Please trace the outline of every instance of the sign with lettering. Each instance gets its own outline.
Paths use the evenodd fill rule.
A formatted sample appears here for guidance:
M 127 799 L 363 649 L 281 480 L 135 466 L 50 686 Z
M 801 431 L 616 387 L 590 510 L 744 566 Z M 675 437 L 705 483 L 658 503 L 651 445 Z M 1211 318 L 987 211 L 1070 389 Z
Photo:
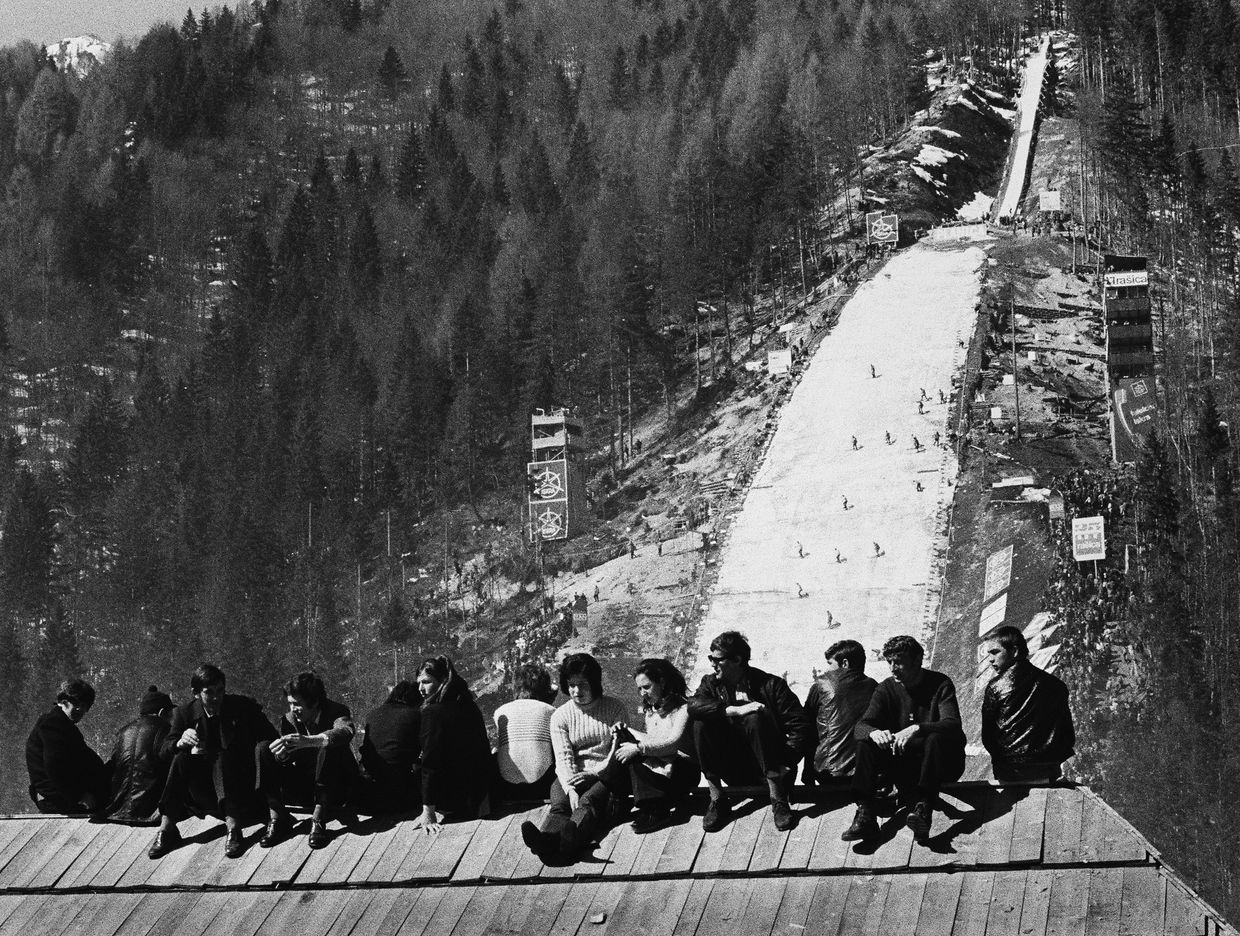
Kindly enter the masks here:
M 983 603 L 989 602 L 991 598 L 1007 588 L 1010 583 L 1014 546 L 1010 545 L 1005 548 L 990 555 L 987 560 L 985 573 Z
M 1075 561 L 1085 561 L 1105 559 L 1106 555 L 1105 545 L 1104 516 L 1074 518 L 1072 522 L 1072 534 L 1073 554 Z
M 1149 276 L 1148 271 L 1136 271 L 1110 272 L 1104 273 L 1104 284 L 1108 287 L 1137 286 L 1147 286 L 1149 282 Z
M 1156 386 L 1154 377 L 1120 379 L 1112 393 L 1112 410 L 1111 414 L 1112 430 L 1113 456 L 1117 463 L 1130 463 L 1137 461 L 1146 439 L 1156 427 L 1155 418 L 1157 414 Z

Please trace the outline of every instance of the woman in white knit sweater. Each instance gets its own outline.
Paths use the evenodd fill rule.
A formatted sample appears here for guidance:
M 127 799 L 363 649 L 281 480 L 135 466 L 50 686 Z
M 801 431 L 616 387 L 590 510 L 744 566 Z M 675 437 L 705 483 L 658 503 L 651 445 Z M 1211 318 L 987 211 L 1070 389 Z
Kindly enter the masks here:
M 633 830 L 640 834 L 654 831 L 668 825 L 673 808 L 684 803 L 699 782 L 701 774 L 693 756 L 686 682 L 679 670 L 667 659 L 648 658 L 641 661 L 634 674 L 645 720 L 645 732 L 624 725 L 616 726 L 617 744 L 614 761 L 616 767 L 604 770 L 604 781 L 614 788 L 618 784 L 611 778 L 615 770 L 628 770 L 628 782 L 638 811 L 633 823 Z
M 543 859 L 573 860 L 590 843 L 610 804 L 612 791 L 599 776 L 610 762 L 615 742 L 613 727 L 623 722 L 624 708 L 621 702 L 602 693 L 602 674 L 600 664 L 590 654 L 576 653 L 564 657 L 559 670 L 560 688 L 571 700 L 555 711 L 550 724 L 556 776 L 550 792 L 551 808 L 541 830 L 529 820 L 523 823 L 521 829 L 524 843 Z

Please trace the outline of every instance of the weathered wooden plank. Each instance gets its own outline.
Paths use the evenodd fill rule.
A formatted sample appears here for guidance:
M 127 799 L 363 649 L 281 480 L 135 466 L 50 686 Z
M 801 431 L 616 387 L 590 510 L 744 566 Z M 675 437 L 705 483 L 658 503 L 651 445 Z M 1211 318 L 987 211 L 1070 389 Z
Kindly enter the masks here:
M 970 872 L 959 873 L 935 873 L 927 875 L 927 882 L 922 897 L 914 930 L 915 936 L 948 936 L 952 931 L 961 896 L 963 882 Z
M 1076 862 L 1081 857 L 1081 842 L 1084 802 L 1085 797 L 1083 790 L 1072 788 L 1050 788 L 1047 793 L 1047 800 L 1043 852 L 1043 863 L 1052 865 Z
M 424 924 L 420 931 L 414 926 L 411 931 L 421 936 L 449 936 L 459 921 L 464 910 L 478 890 L 483 889 L 477 886 L 444 887 L 440 900 L 433 910 L 429 911 L 424 918 Z
M 256 932 L 270 936 L 285 936 L 304 933 L 313 936 L 324 933 L 331 928 L 347 900 L 348 894 L 341 891 L 311 891 L 285 892 L 269 914 L 262 922 Z
M 88 882 L 91 887 L 113 887 L 117 885 L 136 860 L 149 865 L 150 861 L 147 855 L 153 833 L 150 829 L 135 826 L 123 840 L 117 850 L 92 878 Z M 149 873 L 149 868 L 142 869 Z
M 252 886 L 269 886 L 273 884 L 294 881 L 304 863 L 310 855 L 306 834 L 299 833 L 269 849 L 264 849 L 252 844 L 246 855 L 247 859 L 252 851 L 258 858 L 258 863 L 251 868 L 247 862 L 243 869 L 239 869 L 238 876 L 244 871 L 250 871 L 246 883 Z
M 1014 830 L 1016 802 L 1027 793 L 1026 788 L 994 789 L 987 805 L 984 822 L 979 832 L 976 863 L 980 865 L 995 866 L 1007 865 Z
M 774 918 L 771 930 L 771 934 L 801 934 L 806 931 L 811 906 L 819 879 L 807 876 L 789 877 L 783 891 L 779 908 Z
M 1083 936 L 1085 929 L 1089 883 L 1088 870 L 1056 869 L 1053 873 L 1046 932 L 1048 936 Z
M 0 868 L 9 860 L 6 856 L 11 855 L 10 845 L 24 835 L 32 835 L 37 827 L 35 819 L 5 818 L 0 820 Z
M 1009 845 L 1008 864 L 1034 863 L 1041 862 L 1048 790 L 1044 787 L 1027 788 L 1027 794 L 1015 803 L 1012 836 Z
M 783 900 L 784 893 L 789 882 L 789 878 L 770 878 L 768 879 L 755 879 L 752 883 L 752 890 L 737 932 L 755 936 L 770 936 Z
M 505 887 L 479 887 L 463 910 L 459 919 L 451 931 L 451 936 L 481 936 L 492 919 L 501 912 L 502 904 L 507 900 L 511 900 L 515 903 L 519 901 L 518 893 L 522 885 L 512 885 Z
M 851 878 L 845 903 L 843 917 L 838 931 L 840 936 L 867 936 L 877 933 L 883 909 L 890 886 L 890 879 L 886 876 L 859 875 Z
M 579 932 L 595 933 L 598 927 L 588 921 L 600 914 L 610 918 L 626 885 L 617 881 L 601 882 L 596 879 L 586 879 L 573 884 L 554 922 L 548 931 L 549 936 L 571 936 Z
M 712 936 L 716 934 L 745 932 L 740 925 L 756 885 L 768 882 L 758 882 L 751 878 L 717 879 L 702 913 L 696 932 L 700 936 Z
M 725 852 L 720 861 L 718 871 L 741 871 L 746 870 L 752 857 L 763 822 L 770 809 L 764 805 L 736 817 L 731 824 L 732 830 Z
M 196 855 L 200 846 L 195 842 L 191 842 L 152 862 L 148 860 L 150 869 L 143 883 L 149 887 L 167 886 L 182 880 L 191 862 Z M 206 832 L 210 828 L 216 824 L 214 819 L 208 820 L 194 818 L 182 824 L 182 834 L 191 839 Z M 148 828 L 149 837 L 148 843 L 153 842 L 156 832 L 156 828 Z M 135 862 L 131 870 L 140 863 Z
M 747 868 L 753 873 L 778 869 L 783 852 L 787 844 L 790 833 L 775 829 L 772 811 L 768 808 L 759 811 L 762 818 L 757 837 Z
M 35 836 L 28 840 L 0 872 L 0 889 L 25 886 L 46 862 L 54 858 L 58 850 L 66 845 L 80 826 L 85 824 L 84 820 L 76 819 L 47 820 L 47 827 L 40 828 Z
M 936 809 L 930 847 L 915 847 L 910 854 L 909 863 L 910 868 L 952 867 L 967 868 L 976 865 L 977 848 L 990 796 L 989 790 L 981 788 L 964 788 L 941 794 L 942 810 Z
M 225 858 L 226 836 L 205 845 L 200 849 L 203 860 L 208 863 L 209 869 L 203 881 L 210 886 L 232 887 L 245 885 L 252 880 L 257 872 L 269 859 L 271 851 L 260 848 L 259 843 L 265 830 L 265 826 L 254 826 L 242 830 L 246 848 L 240 857 L 233 859 Z M 282 853 L 300 854 L 304 862 L 309 852 L 306 837 L 298 835 L 276 848 L 288 850 Z M 290 872 L 290 881 L 298 869 L 294 868 Z
M 387 893 L 386 889 L 365 889 L 348 891 L 347 898 L 338 917 L 324 936 L 351 936 L 358 922 L 373 899 L 380 894 Z
M 78 916 L 73 922 L 74 932 L 99 936 L 113 936 L 144 899 L 144 894 L 96 894 L 91 896 L 91 903 L 87 912 Z
M 869 864 L 872 869 L 901 870 L 909 866 L 912 852 L 915 848 L 920 851 L 926 850 L 926 846 L 915 846 L 912 830 L 907 827 L 905 818 L 895 817 L 892 821 L 897 823 L 894 835 L 882 841 L 872 854 Z M 936 827 L 942 829 L 944 820 L 936 810 L 933 820 L 932 833 Z
M 1123 878 L 1123 870 L 1118 868 L 1099 868 L 1090 870 L 1086 926 L 1086 936 L 1118 936 L 1120 920 Z
M 531 887 L 530 891 L 536 898 L 525 916 L 521 934 L 541 934 L 550 931 L 560 913 L 573 886 L 570 882 L 555 881 Z
M 120 839 L 126 834 L 125 827 L 107 826 L 105 834 L 96 835 L 74 858 L 70 864 L 62 873 L 54 886 L 61 888 L 76 886 L 79 877 L 90 867 L 88 878 L 93 875 L 111 855 L 115 853 L 120 844 Z
M 401 936 L 422 936 L 426 932 L 440 905 L 453 888 L 439 887 L 427 887 L 414 889 L 404 892 L 410 895 L 403 921 L 395 932 Z M 388 914 L 396 912 L 394 907 Z
M 475 823 L 452 823 L 446 825 L 423 857 L 414 873 L 419 880 L 448 880 L 471 845 L 479 825 Z
M 1110 818 L 1094 796 L 1084 794 L 1079 859 L 1090 863 L 1108 859 L 1107 850 L 1106 833 Z
M 211 933 L 227 933 L 231 936 L 254 936 L 258 932 L 280 898 L 280 894 L 276 892 L 258 892 L 241 895 L 234 895 L 233 901 L 226 904 L 211 924 Z
M 910 936 L 915 930 L 928 881 L 928 874 L 899 874 L 891 877 L 888 891 L 886 895 L 879 924 L 875 932 L 897 936 Z
M 993 871 L 969 871 L 963 878 L 955 919 L 951 930 L 952 936 L 984 936 L 993 888 Z
M 1142 936 L 1146 934 L 1162 932 L 1163 924 L 1165 896 L 1164 878 L 1154 865 L 1138 867 L 1124 868 L 1123 875 L 1119 936 Z
M 600 936 L 629 936 L 633 934 L 669 933 L 674 929 L 689 894 L 692 881 L 683 878 L 651 881 L 633 881 L 626 886 L 618 902 L 614 913 L 607 922 Z
M 1169 878 L 1164 874 L 1165 899 L 1163 932 L 1169 936 L 1200 936 L 1208 931 L 1206 926 L 1204 909 L 1179 882 Z
M 23 936 L 59 936 L 70 931 L 70 923 L 86 906 L 90 898 L 88 894 L 77 893 L 73 894 L 40 895 L 32 898 L 38 901 L 39 906 L 35 913 L 22 929 Z
M 370 843 L 368 835 L 351 832 L 338 839 L 339 847 L 335 849 L 331 856 L 322 866 L 315 879 L 315 883 L 340 883 L 348 881 L 354 869 L 361 860 Z M 310 883 L 307 874 L 309 862 L 298 873 L 298 883 Z
M 1053 872 L 1044 868 L 1032 868 L 1026 874 L 1025 887 L 1021 911 L 1020 932 L 1023 936 L 1044 936 L 1047 925 L 1051 892 L 1053 881 Z
M 45 899 L 40 895 L 23 895 L 14 910 L 0 926 L 0 936 L 21 936 L 26 932 L 31 920 L 43 905 Z
M 28 886 L 34 888 L 52 887 L 85 849 L 107 828 L 103 825 L 81 821 L 74 824 L 69 837 L 39 868 L 32 869 L 32 873 L 24 878 L 24 884 L 17 884 L 21 877 L 15 879 L 14 886 Z
M 847 876 L 830 876 L 817 879 L 814 893 L 811 900 L 807 918 L 809 931 L 827 934 L 836 934 L 841 926 L 854 878 Z
M 693 868 L 705 835 L 702 829 L 700 818 L 696 816 L 690 816 L 687 820 L 671 827 L 669 836 L 660 855 L 655 869 L 656 873 L 684 873 Z
M 840 836 L 851 824 L 855 808 L 849 805 L 834 810 L 820 817 L 818 830 L 807 866 L 811 870 L 832 870 L 843 867 L 848 853 L 852 850 L 852 843 L 843 842 Z
M 412 902 L 405 890 L 394 888 L 384 888 L 370 891 L 371 898 L 360 911 L 356 913 L 356 921 L 348 932 L 349 936 L 377 936 L 382 933 L 392 933 L 398 929 L 411 908 Z M 341 915 L 353 916 L 356 908 L 342 908 Z M 395 907 L 400 907 L 399 919 L 389 923 Z
M 995 873 L 985 931 L 986 936 L 1018 936 L 1021 921 L 1027 872 L 1023 870 L 1002 870 Z
M 337 823 L 329 823 L 327 827 L 331 836 L 327 844 L 319 849 L 310 850 L 308 855 L 297 873 L 297 883 L 313 884 L 318 882 L 331 862 L 341 850 L 349 851 L 351 846 L 356 847 L 361 841 L 360 851 L 364 851 L 365 843 L 361 836 L 354 835 Z
M 640 844 L 639 849 L 630 869 L 630 874 L 637 875 L 644 875 L 654 873 L 657 867 L 663 851 L 672 834 L 672 827 L 666 827 L 649 834 L 637 835 L 630 830 L 628 834 L 638 839 Z
M 348 881 L 353 884 L 368 881 L 387 848 L 396 836 L 399 825 L 393 821 L 390 826 L 384 826 L 366 837 L 367 841 L 366 847 L 361 857 L 349 874 Z
M 479 821 L 467 850 L 461 858 L 452 874 L 452 881 L 475 880 L 481 878 L 495 848 L 504 836 L 510 825 L 519 825 L 521 820 L 517 816 L 509 815 L 493 821 L 489 820 Z
M 642 843 L 642 836 L 635 835 L 627 822 L 613 829 L 617 836 L 612 846 L 611 851 L 602 869 L 602 875 L 606 878 L 612 878 L 629 874 L 638 856 Z
M 148 931 L 148 936 L 202 936 L 229 906 L 242 904 L 245 899 L 234 894 L 207 894 L 196 896 L 185 894 L 183 900 L 169 904 L 159 916 L 154 919 Z
M 150 931 L 163 914 L 175 905 L 183 907 L 194 902 L 194 897 L 181 893 L 153 893 L 144 896 L 114 932 L 113 936 L 148 936 Z
M 709 878 L 693 880 L 671 936 L 692 936 L 696 933 L 714 886 L 719 880 Z M 722 835 L 725 830 L 721 830 L 716 836 Z
M 530 849 L 524 844 L 520 828 L 521 820 L 514 816 L 496 845 L 482 871 L 482 877 L 491 880 L 510 880 L 523 855 L 531 855 Z
M 801 870 L 807 867 L 821 823 L 821 816 L 811 812 L 803 812 L 795 828 L 787 833 L 783 849 L 779 859 L 778 867 L 785 870 Z
M 413 851 L 418 861 L 428 848 L 430 844 L 424 831 L 418 828 L 411 821 L 399 823 L 394 836 L 370 873 L 368 880 L 384 882 L 390 882 L 400 879 L 400 871 Z
M 405 853 L 399 864 L 392 873 L 389 881 L 407 881 L 413 878 L 418 867 L 434 845 L 436 833 L 429 833 L 423 829 L 412 829 L 412 839 L 405 839 Z M 382 862 L 375 874 L 376 878 L 382 880 L 381 875 L 383 868 Z M 389 848 L 388 856 L 392 854 Z
M 39 831 L 44 828 L 48 820 L 38 819 L 28 820 L 8 820 L 5 824 L 11 828 L 13 833 L 0 850 L 0 871 L 6 870 L 13 861 L 27 846 Z
M 486 925 L 483 936 L 520 936 L 527 932 L 526 922 L 538 902 L 543 898 L 542 887 L 526 884 L 508 888 L 504 898 Z
M 709 875 L 716 874 L 728 848 L 730 840 L 736 828 L 734 821 L 715 833 L 703 833 L 693 866 L 693 873 Z

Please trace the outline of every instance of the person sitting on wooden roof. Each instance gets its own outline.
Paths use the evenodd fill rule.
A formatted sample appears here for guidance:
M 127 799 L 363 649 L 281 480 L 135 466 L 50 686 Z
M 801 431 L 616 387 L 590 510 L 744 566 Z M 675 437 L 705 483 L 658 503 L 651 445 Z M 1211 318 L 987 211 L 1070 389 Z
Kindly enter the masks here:
M 1075 734 L 1066 685 L 1061 680 L 1030 663 L 1027 640 L 1018 628 L 1006 624 L 987 639 L 985 647 L 994 675 L 985 688 L 982 706 L 982 744 L 991 755 L 994 777 L 1000 781 L 1051 781 L 1059 779 L 1063 762 L 1074 755 Z
M 258 787 L 268 803 L 269 821 L 259 847 L 272 847 L 287 838 L 294 826 L 286 805 L 313 807 L 308 843 L 312 849 L 325 847 L 332 839 L 325 825 L 331 814 L 343 808 L 356 780 L 357 768 L 350 746 L 356 729 L 348 706 L 328 698 L 322 679 L 312 672 L 302 672 L 290 679 L 283 688 L 289 708 L 281 719 L 279 737 L 267 743 L 260 742 L 255 748 L 258 765 Z
M 603 694 L 601 665 L 588 653 L 574 653 L 564 657 L 559 670 L 560 688 L 571 700 L 555 711 L 550 726 L 556 761 L 556 779 L 550 791 L 551 806 L 542 828 L 528 821 L 522 823 L 521 832 L 526 846 L 543 859 L 573 860 L 590 844 L 596 831 L 606 818 L 615 792 L 627 794 L 628 790 L 614 790 L 602 781 L 601 773 L 610 763 L 615 745 L 613 726 L 624 721 L 625 710 L 621 701 Z M 620 774 L 619 783 L 627 779 Z
M 229 858 L 239 858 L 245 851 L 242 825 L 262 815 L 260 798 L 256 794 L 255 745 L 273 740 L 277 732 L 254 698 L 225 693 L 226 675 L 213 664 L 202 663 L 191 676 L 193 700 L 177 708 L 160 753 L 171 759 L 167 783 L 160 801 L 160 828 L 147 855 L 154 860 L 177 848 L 182 840 L 175 824 L 191 814 L 222 816 L 226 824 L 225 855 Z
M 814 730 L 801 704 L 785 680 L 749 665 L 751 649 L 743 634 L 729 630 L 712 639 L 708 658 L 715 672 L 704 677 L 690 702 L 695 746 L 711 799 L 703 819 L 703 830 L 712 833 L 725 827 L 732 814 L 721 785 L 756 785 L 765 781 L 769 791 L 774 822 L 781 832 L 795 827 L 796 819 L 789 805 L 787 788 L 797 765 L 814 745 Z
M 622 724 L 613 727 L 617 742 L 612 764 L 602 772 L 603 782 L 613 789 L 630 788 L 638 812 L 631 826 L 636 834 L 646 834 L 664 827 L 671 821 L 673 810 L 686 802 L 691 791 L 697 787 L 701 773 L 692 756 L 692 736 L 685 678 L 667 659 L 648 658 L 641 661 L 634 674 L 645 722 L 645 730 L 641 731 Z M 615 783 L 614 772 L 628 773 L 627 783 Z
M 441 655 L 424 661 L 417 672 L 417 685 L 422 696 L 420 777 L 422 812 L 413 824 L 430 834 L 441 830 L 441 817 L 468 820 L 489 816 L 493 764 L 484 719 L 465 680 L 461 677 L 448 657 Z
M 82 814 L 94 812 L 107 802 L 109 781 L 108 772 L 101 758 L 87 743 L 77 725 L 92 707 L 96 696 L 93 685 L 75 677 L 63 683 L 57 695 L 55 705 L 37 719 L 26 743 L 26 760 L 29 776 L 29 796 L 40 812 L 51 814 Z
M 420 786 L 416 770 L 421 751 L 421 696 L 415 683 L 403 679 L 393 687 L 385 701 L 366 715 L 360 754 L 361 767 L 365 775 L 359 789 L 358 806 L 371 815 L 415 810 L 421 806 Z
M 851 789 L 859 807 L 852 823 L 840 838 L 847 841 L 876 839 L 879 835 L 875 801 L 881 774 L 893 780 L 903 800 L 913 804 L 906 821 L 920 844 L 928 840 L 940 786 L 958 779 L 965 769 L 965 741 L 954 684 L 947 675 L 923 668 L 924 649 L 912 636 L 902 635 L 887 640 L 881 651 L 893 675 L 879 684 L 856 730 L 858 756 Z
M 516 698 L 498 707 L 493 714 L 497 735 L 495 754 L 498 776 L 496 788 L 499 797 L 507 801 L 542 800 L 548 798 L 555 775 L 555 759 L 552 743 L 550 725 L 555 709 L 551 703 L 557 696 L 546 668 L 535 664 L 525 664 L 519 671 Z
M 807 714 L 817 728 L 817 747 L 807 762 L 806 776 L 816 782 L 852 777 L 856 761 L 855 727 L 866 711 L 877 685 L 876 680 L 864 674 L 866 655 L 863 646 L 855 640 L 842 640 L 834 643 L 826 650 L 827 672 L 816 680 L 809 690 L 805 705 Z
M 153 825 L 159 822 L 159 801 L 165 787 L 171 755 L 164 750 L 164 743 L 170 730 L 170 721 L 174 708 L 171 698 L 152 684 L 139 700 L 139 716 L 118 731 L 109 765 L 112 777 L 112 799 L 105 812 L 109 821 L 138 825 Z

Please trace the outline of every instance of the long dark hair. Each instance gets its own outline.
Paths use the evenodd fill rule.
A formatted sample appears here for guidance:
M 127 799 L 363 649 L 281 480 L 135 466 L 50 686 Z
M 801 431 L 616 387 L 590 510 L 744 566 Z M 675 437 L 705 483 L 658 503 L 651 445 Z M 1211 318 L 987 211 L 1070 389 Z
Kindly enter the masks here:
M 456 670 L 449 657 L 442 655 L 424 660 L 417 671 L 418 675 L 425 673 L 431 676 L 439 685 L 437 690 L 423 700 L 423 705 L 447 702 L 456 702 L 471 699 L 472 695 L 467 683 Z
M 659 710 L 664 714 L 678 708 L 687 702 L 687 685 L 683 674 L 668 660 L 661 658 L 646 658 L 641 661 L 634 672 L 633 676 L 643 675 L 662 690 L 664 698 Z

